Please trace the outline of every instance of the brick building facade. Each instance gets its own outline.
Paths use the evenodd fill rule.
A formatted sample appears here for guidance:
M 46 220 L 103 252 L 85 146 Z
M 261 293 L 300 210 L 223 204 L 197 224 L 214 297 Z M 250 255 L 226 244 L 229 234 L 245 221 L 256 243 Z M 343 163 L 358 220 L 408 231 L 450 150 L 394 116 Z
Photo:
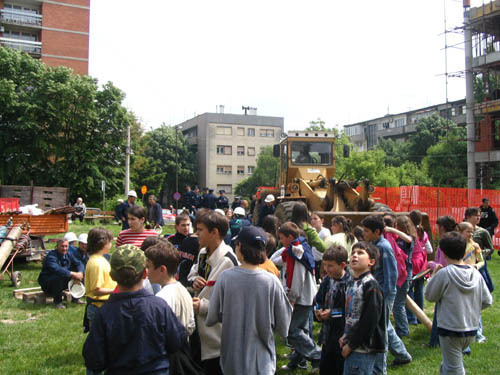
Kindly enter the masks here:
M 19 49 L 30 54 L 33 58 L 39 58 L 46 64 L 50 66 L 57 66 L 61 65 L 69 67 L 77 74 L 88 74 L 89 40 L 89 24 L 90 0 L 0 0 L 0 45 L 7 47 Z

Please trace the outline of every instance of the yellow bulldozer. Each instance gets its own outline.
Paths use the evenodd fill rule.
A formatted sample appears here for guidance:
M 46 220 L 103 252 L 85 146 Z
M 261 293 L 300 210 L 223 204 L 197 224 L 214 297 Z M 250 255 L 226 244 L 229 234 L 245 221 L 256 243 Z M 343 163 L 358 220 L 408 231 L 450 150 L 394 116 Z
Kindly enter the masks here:
M 279 144 L 274 145 L 273 154 L 280 159 L 280 173 L 278 186 L 260 191 L 261 201 L 269 194 L 273 194 L 276 198 L 277 204 L 275 214 L 282 222 L 289 220 L 293 206 L 295 201 L 302 201 L 306 203 L 310 211 L 316 213 L 325 219 L 325 225 L 329 226 L 332 217 L 342 215 L 352 220 L 353 225 L 358 225 L 364 217 L 373 214 L 383 215 L 383 212 L 390 211 L 388 206 L 374 201 L 371 196 L 374 190 L 368 180 L 356 181 L 349 181 L 342 178 L 338 179 L 334 178 L 335 170 L 335 142 L 336 136 L 335 132 L 313 131 L 291 131 L 283 138 Z M 425 231 L 430 232 L 428 216 L 423 214 L 423 224 Z M 349 148 L 345 146 L 343 152 L 345 157 L 349 157 Z M 256 209 L 253 216 L 258 218 L 259 204 Z M 360 185 L 360 191 L 355 190 Z

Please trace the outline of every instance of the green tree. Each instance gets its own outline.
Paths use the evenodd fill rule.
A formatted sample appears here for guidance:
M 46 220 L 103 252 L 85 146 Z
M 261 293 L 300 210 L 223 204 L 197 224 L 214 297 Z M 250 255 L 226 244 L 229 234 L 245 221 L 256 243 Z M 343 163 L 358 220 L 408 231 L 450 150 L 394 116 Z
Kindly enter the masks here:
M 377 147 L 383 150 L 386 154 L 386 164 L 389 166 L 393 166 L 398 167 L 404 164 L 408 159 L 408 149 L 409 145 L 408 142 L 397 142 L 392 139 L 388 138 L 379 138 Z
M 175 191 L 175 183 L 176 169 L 178 174 L 179 191 L 186 183 L 190 183 L 196 179 L 196 168 L 195 155 L 190 149 L 185 139 L 180 131 L 176 132 L 174 127 L 169 127 L 164 124 L 157 128 L 145 133 L 139 142 L 137 151 L 132 161 L 132 172 L 131 180 L 136 187 L 144 185 L 148 186 L 148 192 L 157 195 L 161 197 L 164 193 L 170 198 Z M 178 162 L 176 165 L 176 153 L 178 157 Z
M 466 130 L 463 128 L 457 128 L 441 138 L 440 142 L 430 147 L 427 151 L 427 155 L 423 160 L 422 164 L 428 172 L 432 185 L 437 186 L 462 187 L 466 187 L 467 183 L 467 146 L 465 140 L 465 134 Z
M 110 195 L 118 193 L 122 189 L 125 136 L 125 128 L 131 117 L 122 105 L 124 94 L 109 82 L 100 88 L 96 80 L 88 76 L 73 75 L 70 69 L 63 67 L 49 67 L 25 54 L 8 48 L 0 48 L 0 143 L 0 177 L 3 184 L 29 184 L 31 180 L 35 185 L 48 186 L 60 186 L 69 188 L 71 200 L 80 195 L 88 202 L 99 202 L 101 194 L 101 179 L 107 182 L 107 190 Z
M 451 121 L 441 117 L 436 113 L 431 116 L 420 120 L 416 126 L 416 132 L 408 137 L 408 160 L 419 163 L 423 160 L 427 153 L 427 149 L 432 146 L 437 144 L 443 136 L 457 127 L 457 125 Z
M 279 176 L 280 170 L 279 163 L 279 159 L 273 156 L 273 146 L 267 146 L 261 148 L 260 152 L 257 159 L 257 164 L 254 172 L 251 176 L 244 179 L 236 186 L 235 191 L 236 195 L 239 195 L 248 198 L 255 194 L 259 186 L 276 186 Z

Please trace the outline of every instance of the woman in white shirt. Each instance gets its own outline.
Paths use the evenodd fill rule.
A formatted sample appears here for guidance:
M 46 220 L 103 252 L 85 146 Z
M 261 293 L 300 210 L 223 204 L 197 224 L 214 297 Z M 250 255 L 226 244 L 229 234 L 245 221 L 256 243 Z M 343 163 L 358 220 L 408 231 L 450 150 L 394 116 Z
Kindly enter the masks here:
M 343 216 L 336 216 L 332 218 L 331 231 L 332 235 L 324 241 L 328 247 L 334 244 L 342 246 L 346 249 L 350 258 L 352 246 L 357 242 L 357 240 L 352 231 L 352 224 L 351 220 Z

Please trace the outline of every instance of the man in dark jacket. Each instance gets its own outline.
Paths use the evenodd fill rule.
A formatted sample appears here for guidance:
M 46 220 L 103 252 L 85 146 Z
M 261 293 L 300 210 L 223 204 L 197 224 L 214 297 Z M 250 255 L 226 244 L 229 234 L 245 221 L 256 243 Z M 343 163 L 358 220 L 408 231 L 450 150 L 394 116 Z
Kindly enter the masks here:
M 73 256 L 72 254 L 68 253 L 69 245 L 68 240 L 58 240 L 56 249 L 49 252 L 45 258 L 43 264 L 42 269 L 38 278 L 38 281 L 43 291 L 54 298 L 54 304 L 57 309 L 64 309 L 65 307 L 62 302 L 63 290 L 68 289 L 68 282 L 73 279 L 79 282 L 83 282 L 84 272 L 84 265 Z M 77 271 L 70 271 L 74 269 Z
M 493 238 L 494 235 L 494 231 L 498 224 L 498 219 L 496 214 L 492 207 L 490 206 L 490 202 L 488 198 L 482 198 L 482 204 L 480 208 L 481 212 L 481 217 L 478 225 L 488 231 Z
M 129 208 L 135 205 L 135 201 L 137 198 L 137 193 L 133 190 L 132 190 L 128 192 L 128 196 L 127 200 L 120 205 L 116 210 L 116 215 L 121 223 L 122 223 L 122 230 L 129 229 L 128 218 L 127 213 Z
M 152 224 L 155 228 L 159 226 L 163 226 L 164 222 L 162 213 L 162 209 L 161 204 L 157 203 L 157 199 L 154 195 L 150 195 L 148 199 L 147 216 L 147 218 L 148 222 Z
M 184 195 L 183 200 L 183 204 L 186 209 L 191 213 L 193 213 L 196 211 L 197 201 L 197 195 L 193 190 L 192 192 L 191 187 L 190 185 L 186 185 L 186 192 Z
M 220 195 L 217 199 L 216 208 L 224 210 L 225 209 L 229 208 L 229 203 L 228 199 L 225 195 L 225 191 L 223 190 L 221 190 L 219 191 Z
M 213 189 L 209 189 L 209 192 L 206 199 L 207 199 L 207 204 L 209 209 L 215 210 L 217 207 L 217 198 L 215 194 Z

